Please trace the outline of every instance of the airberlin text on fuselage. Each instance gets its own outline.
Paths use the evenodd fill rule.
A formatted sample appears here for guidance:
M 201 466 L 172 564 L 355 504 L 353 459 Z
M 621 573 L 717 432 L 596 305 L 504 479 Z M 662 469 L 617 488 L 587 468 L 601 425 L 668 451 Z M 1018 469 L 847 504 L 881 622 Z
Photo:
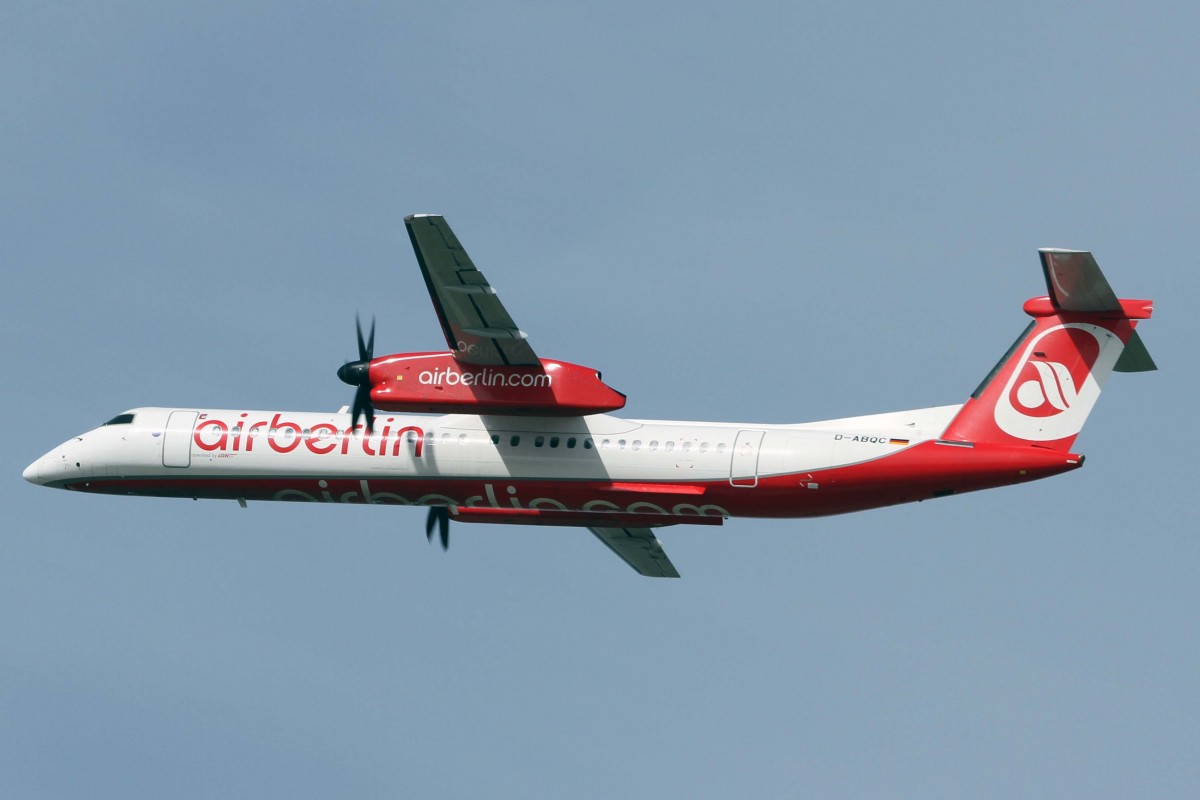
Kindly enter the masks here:
M 607 500 L 595 499 L 584 502 L 576 509 L 554 498 L 540 497 L 524 502 L 517 496 L 518 490 L 515 486 L 507 485 L 504 496 L 499 496 L 493 483 L 483 483 L 483 494 L 461 499 L 438 493 L 426 494 L 413 500 L 394 493 L 373 490 L 367 480 L 359 479 L 356 483 L 357 491 L 349 491 L 336 494 L 326 479 L 317 480 L 318 492 L 289 488 L 276 492 L 271 499 L 278 501 L 292 501 L 354 504 L 358 503 L 390 505 L 453 505 L 467 508 L 524 509 L 565 512 L 646 514 L 656 516 L 673 516 L 730 517 L 730 513 L 723 507 L 712 504 L 697 505 L 689 503 L 677 504 L 670 508 L 647 501 L 638 501 L 624 507 Z
M 252 452 L 257 441 L 261 452 L 264 446 L 278 453 L 289 453 L 302 446 L 315 455 L 325 455 L 337 451 L 344 455 L 348 455 L 352 442 L 368 456 L 399 456 L 405 440 L 413 443 L 412 453 L 414 457 L 422 457 L 425 433 L 420 427 L 410 425 L 393 430 L 390 424 L 384 424 L 373 436 L 354 435 L 362 429 L 362 425 L 341 429 L 331 423 L 318 423 L 304 429 L 299 424 L 281 419 L 282 414 L 275 414 L 271 419 L 249 423 L 243 418 L 229 424 L 221 419 L 203 419 L 194 427 L 193 442 L 203 451 Z

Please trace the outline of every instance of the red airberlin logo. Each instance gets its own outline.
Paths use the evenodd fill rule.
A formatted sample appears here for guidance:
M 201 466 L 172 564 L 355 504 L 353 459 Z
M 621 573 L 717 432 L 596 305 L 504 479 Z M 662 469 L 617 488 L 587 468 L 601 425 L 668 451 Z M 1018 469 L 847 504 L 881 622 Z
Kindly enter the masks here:
M 1052 417 L 1067 411 L 1075 405 L 1081 389 L 1100 353 L 1099 341 L 1091 333 L 1074 328 L 1061 328 L 1052 331 L 1038 341 L 1035 350 L 1022 365 L 1011 384 L 1009 401 L 1013 409 L 1025 416 L 1039 418 Z
M 1034 335 L 1025 348 L 994 407 L 994 419 L 1000 430 L 1018 439 L 1046 442 L 1060 440 L 1077 435 L 1097 399 L 1102 385 L 1122 352 L 1123 344 L 1113 331 L 1092 323 L 1070 322 L 1053 327 Z
M 260 442 L 259 451 L 263 452 L 265 447 L 277 453 L 289 453 L 301 447 L 315 455 L 327 455 L 339 451 L 343 455 L 349 455 L 353 442 L 355 454 L 360 449 L 365 455 L 398 457 L 405 451 L 420 459 L 425 443 L 425 431 L 416 425 L 393 428 L 394 417 L 387 417 L 380 431 L 378 425 L 374 433 L 366 434 L 361 424 L 343 429 L 331 423 L 321 422 L 304 428 L 297 422 L 285 420 L 280 412 L 268 420 L 251 421 L 248 413 L 242 413 L 239 419 L 227 422 L 204 414 L 193 430 L 193 442 L 200 450 L 210 452 L 253 452 L 256 441 Z

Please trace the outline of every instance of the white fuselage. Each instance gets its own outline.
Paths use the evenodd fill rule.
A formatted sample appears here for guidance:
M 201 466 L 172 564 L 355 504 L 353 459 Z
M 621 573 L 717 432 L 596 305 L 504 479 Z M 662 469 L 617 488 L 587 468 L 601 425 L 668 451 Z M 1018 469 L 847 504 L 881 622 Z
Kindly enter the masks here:
M 543 507 L 595 511 L 594 502 L 625 509 L 637 503 L 670 514 L 678 504 L 689 514 L 696 504 L 684 502 L 685 487 L 703 486 L 704 502 L 722 516 L 786 513 L 762 493 L 772 482 L 819 492 L 820 483 L 804 477 L 886 456 L 937 438 L 960 406 L 942 407 L 796 425 L 763 425 L 621 419 L 607 414 L 568 418 L 380 414 L 371 435 L 351 426 L 348 414 L 197 409 L 138 408 L 130 412 L 133 421 L 103 425 L 65 443 L 31 465 L 24 475 L 36 483 L 110 493 L 345 502 L 394 502 L 403 504 L 508 507 Z M 612 491 L 627 491 L 619 501 L 610 500 Z

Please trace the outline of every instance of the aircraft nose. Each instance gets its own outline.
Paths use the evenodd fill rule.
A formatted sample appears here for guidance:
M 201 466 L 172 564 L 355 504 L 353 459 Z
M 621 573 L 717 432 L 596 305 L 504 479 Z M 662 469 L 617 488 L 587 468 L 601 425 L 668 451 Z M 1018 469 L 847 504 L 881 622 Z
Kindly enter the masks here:
M 59 486 L 61 482 L 70 483 L 77 479 L 92 475 L 88 463 L 74 441 L 60 446 L 42 456 L 23 470 L 22 476 L 26 480 L 37 485 L 46 486 Z
M 41 459 L 39 459 L 25 468 L 22 475 L 25 480 L 31 483 L 40 485 L 39 474 L 39 466 Z

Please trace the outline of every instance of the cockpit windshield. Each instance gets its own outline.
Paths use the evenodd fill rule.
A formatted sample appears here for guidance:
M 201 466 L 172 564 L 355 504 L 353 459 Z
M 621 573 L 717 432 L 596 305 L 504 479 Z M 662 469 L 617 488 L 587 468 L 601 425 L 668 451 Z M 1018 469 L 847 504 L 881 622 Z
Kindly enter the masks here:
M 134 421 L 134 414 L 130 413 L 125 413 L 116 416 L 103 424 L 104 426 L 130 424 Z

